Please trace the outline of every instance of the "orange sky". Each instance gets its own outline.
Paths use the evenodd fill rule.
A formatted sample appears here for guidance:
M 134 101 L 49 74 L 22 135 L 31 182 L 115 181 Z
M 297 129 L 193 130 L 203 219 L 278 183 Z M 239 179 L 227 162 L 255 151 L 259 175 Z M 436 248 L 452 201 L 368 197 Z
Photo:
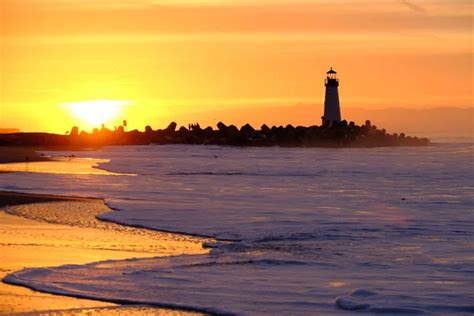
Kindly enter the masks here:
M 132 127 L 142 128 L 147 124 L 157 127 L 165 125 L 173 119 L 184 125 L 198 117 L 203 125 L 214 124 L 218 119 L 232 124 L 236 112 L 254 108 L 260 118 L 271 107 L 281 106 L 283 110 L 268 114 L 268 124 L 282 121 L 289 111 L 298 111 L 300 104 L 315 104 L 314 123 L 319 125 L 324 95 L 323 76 L 330 66 L 335 67 L 341 79 L 340 91 L 343 114 L 345 107 L 382 108 L 389 107 L 428 108 L 444 106 L 473 107 L 473 6 L 471 0 L 403 1 L 308 0 L 299 2 L 294 0 L 211 0 L 207 1 L 135 0 L 0 0 L 1 50 L 1 82 L 0 127 L 18 127 L 25 131 L 52 131 L 62 133 L 73 125 L 91 129 L 92 125 L 72 114 L 66 103 L 96 100 L 107 100 L 129 105 L 121 106 L 122 114 L 105 123 L 113 125 L 126 117 Z M 301 122 L 308 122 L 307 116 Z

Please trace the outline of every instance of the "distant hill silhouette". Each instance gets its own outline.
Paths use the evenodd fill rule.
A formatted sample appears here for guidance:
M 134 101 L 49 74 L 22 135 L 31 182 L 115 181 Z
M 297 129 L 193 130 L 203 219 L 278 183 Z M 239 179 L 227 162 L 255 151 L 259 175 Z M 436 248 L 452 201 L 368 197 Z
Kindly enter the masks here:
M 20 132 L 20 129 L 16 128 L 0 128 L 0 134 L 3 134 L 16 133 Z
M 409 133 L 474 133 L 474 108 L 469 109 L 465 108 L 458 108 L 442 107 L 444 108 L 422 109 L 390 108 L 377 110 L 355 109 L 347 109 L 346 114 L 350 119 L 361 123 L 364 119 L 369 119 L 378 125 L 383 126 L 390 131 L 399 130 L 403 130 Z

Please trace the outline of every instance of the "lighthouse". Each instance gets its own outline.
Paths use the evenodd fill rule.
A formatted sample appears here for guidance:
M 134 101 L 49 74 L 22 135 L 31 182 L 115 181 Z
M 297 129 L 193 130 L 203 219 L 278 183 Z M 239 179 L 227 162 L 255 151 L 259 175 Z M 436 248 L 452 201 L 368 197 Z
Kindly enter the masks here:
M 324 114 L 322 117 L 322 121 L 323 125 L 326 121 L 332 122 L 336 121 L 337 122 L 341 122 L 341 116 L 339 99 L 338 90 L 339 82 L 337 76 L 337 72 L 332 69 L 332 68 L 327 72 L 327 76 L 325 80 L 325 84 L 326 90 L 325 95 L 324 110 Z

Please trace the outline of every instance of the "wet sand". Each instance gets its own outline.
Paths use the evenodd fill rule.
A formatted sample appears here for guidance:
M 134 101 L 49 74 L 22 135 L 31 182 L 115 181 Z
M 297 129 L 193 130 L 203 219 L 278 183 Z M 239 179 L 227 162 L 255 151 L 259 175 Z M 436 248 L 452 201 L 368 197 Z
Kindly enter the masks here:
M 5 192 L 0 192 L 0 279 L 8 274 L 25 268 L 55 266 L 66 264 L 82 264 L 96 261 L 131 258 L 139 258 L 208 252 L 201 246 L 205 239 L 152 231 L 98 221 L 95 216 L 101 213 L 110 211 L 101 200 L 36 195 Z M 0 313 L 4 314 L 23 313 L 41 315 L 145 315 L 200 315 L 200 314 L 148 307 L 119 306 L 114 304 L 40 293 L 21 287 L 0 283 Z
M 80 174 L 107 175 L 111 176 L 120 175 L 125 175 L 134 176 L 130 174 L 120 174 L 111 172 L 98 168 L 98 164 L 110 161 L 106 159 L 94 159 L 71 157 L 52 157 L 45 161 L 26 161 L 22 162 L 0 163 L 0 173 L 13 172 L 43 173 L 62 174 Z

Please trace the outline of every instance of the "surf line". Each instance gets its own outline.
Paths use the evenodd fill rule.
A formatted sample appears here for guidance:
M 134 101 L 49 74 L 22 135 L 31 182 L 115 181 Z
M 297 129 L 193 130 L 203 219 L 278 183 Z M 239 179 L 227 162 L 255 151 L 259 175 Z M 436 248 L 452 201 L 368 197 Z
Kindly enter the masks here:
M 187 235 L 180 233 L 165 232 L 100 220 L 96 217 L 101 214 L 114 211 L 108 207 L 103 199 L 88 197 L 36 194 L 5 191 L 0 191 L 0 210 L 7 214 L 23 218 L 36 223 L 45 223 L 50 239 L 44 244 L 35 240 L 28 247 L 34 252 L 38 253 L 39 248 L 48 244 L 48 262 L 55 266 L 69 264 L 79 264 L 115 260 L 124 260 L 134 258 L 148 258 L 180 255 L 207 254 L 210 250 L 206 245 L 214 243 L 214 239 Z M 7 274 L 2 280 L 4 284 L 19 285 L 38 292 L 82 299 L 90 299 L 98 302 L 103 301 L 123 305 L 144 306 L 133 301 L 119 300 L 107 300 L 64 293 L 54 293 L 39 289 L 33 285 L 9 283 Z M 162 308 L 185 311 L 200 312 L 189 306 L 182 306 L 153 304 L 148 307 L 153 308 Z M 69 259 L 62 259 L 61 251 L 54 251 L 60 249 L 64 251 L 64 242 L 68 243 L 66 251 L 78 259 L 71 263 Z M 8 274 L 13 274 L 25 266 L 18 266 L 5 269 Z M 34 261 L 29 261 L 27 269 L 39 268 Z M 70 242 L 79 235 L 79 243 L 75 244 Z M 55 228 L 63 232 L 59 235 L 55 235 Z M 13 238 L 10 244 L 21 243 Z M 90 260 L 91 256 L 98 260 Z M 8 223 L 0 223 L 0 226 Z M 30 238 L 35 239 L 35 235 Z

